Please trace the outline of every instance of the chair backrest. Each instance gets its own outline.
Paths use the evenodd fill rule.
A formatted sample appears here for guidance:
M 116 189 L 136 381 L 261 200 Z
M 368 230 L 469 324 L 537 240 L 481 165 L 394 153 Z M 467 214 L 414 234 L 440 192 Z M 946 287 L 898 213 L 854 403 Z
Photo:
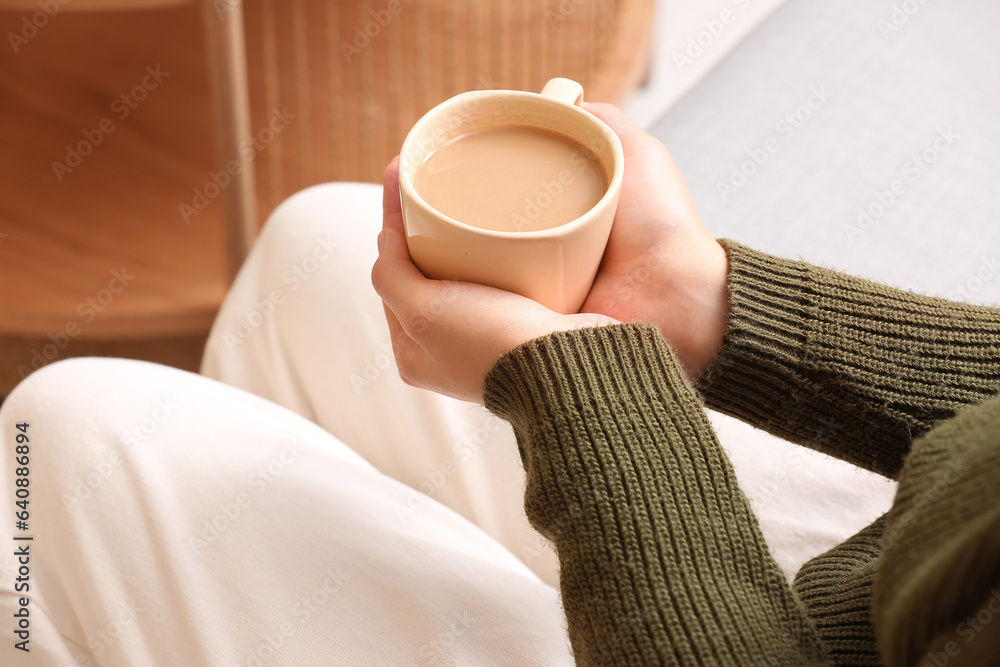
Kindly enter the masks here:
M 25 12 L 30 11 L 41 11 L 53 14 L 58 11 L 134 11 L 146 9 L 158 9 L 172 7 L 195 1 L 193 0 L 54 0 L 48 3 L 40 3 L 36 0 L 0 0 L 0 10 Z
M 287 196 L 309 185 L 334 180 L 381 182 L 383 167 L 396 154 L 411 124 L 436 104 L 460 92 L 483 88 L 501 88 L 539 91 L 547 79 L 560 75 L 582 82 L 588 100 L 619 102 L 641 81 L 647 67 L 654 0 L 245 0 L 243 4 L 249 83 L 251 133 L 263 149 L 254 161 L 257 209 L 260 221 Z

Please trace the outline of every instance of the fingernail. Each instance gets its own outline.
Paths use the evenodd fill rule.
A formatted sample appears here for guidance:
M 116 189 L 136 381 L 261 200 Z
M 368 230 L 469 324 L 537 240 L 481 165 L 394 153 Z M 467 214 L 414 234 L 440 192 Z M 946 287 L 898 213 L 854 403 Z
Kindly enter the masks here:
M 386 231 L 384 230 L 378 234 L 377 241 L 377 247 L 380 252 L 383 247 L 386 235 Z

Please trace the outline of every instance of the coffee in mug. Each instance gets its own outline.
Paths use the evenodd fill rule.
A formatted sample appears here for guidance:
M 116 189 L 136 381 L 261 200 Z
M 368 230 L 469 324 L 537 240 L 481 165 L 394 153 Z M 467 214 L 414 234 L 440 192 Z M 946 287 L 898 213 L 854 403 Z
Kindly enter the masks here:
M 478 283 L 521 294 L 557 312 L 576 313 L 582 305 L 596 276 L 612 226 L 624 175 L 624 155 L 619 138 L 607 125 L 580 107 L 584 91 L 578 82 L 560 78 L 550 80 L 540 93 L 507 90 L 469 91 L 445 101 L 424 115 L 410 130 L 401 148 L 398 174 L 402 215 L 410 257 L 427 278 Z
M 483 229 L 506 232 L 524 232 L 548 229 L 571 222 L 591 210 L 603 197 L 609 180 L 596 156 L 584 145 L 562 134 L 537 128 L 518 126 L 500 126 L 476 131 L 453 138 L 430 153 L 416 171 L 414 185 L 417 192 L 430 206 L 454 220 Z

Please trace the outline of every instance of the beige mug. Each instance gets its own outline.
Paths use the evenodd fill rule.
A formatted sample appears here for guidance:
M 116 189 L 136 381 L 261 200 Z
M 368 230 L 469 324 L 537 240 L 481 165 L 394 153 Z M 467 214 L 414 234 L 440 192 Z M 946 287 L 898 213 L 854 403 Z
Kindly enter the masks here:
M 583 86 L 569 79 L 556 78 L 549 81 L 540 94 L 520 91 L 486 90 L 463 93 L 444 102 L 425 114 L 409 132 L 400 151 L 399 172 L 400 196 L 408 247 L 413 261 L 428 278 L 474 282 L 521 294 L 561 313 L 576 313 L 583 304 L 597 273 L 611 229 L 619 199 L 624 170 L 624 156 L 619 138 L 606 124 L 578 106 L 583 101 Z M 547 229 L 531 231 L 493 231 L 469 225 L 440 213 L 421 198 L 414 186 L 415 175 L 427 156 L 444 143 L 464 134 L 496 127 L 529 127 L 561 134 L 586 147 L 598 161 L 609 183 L 600 201 L 585 214 L 565 224 Z

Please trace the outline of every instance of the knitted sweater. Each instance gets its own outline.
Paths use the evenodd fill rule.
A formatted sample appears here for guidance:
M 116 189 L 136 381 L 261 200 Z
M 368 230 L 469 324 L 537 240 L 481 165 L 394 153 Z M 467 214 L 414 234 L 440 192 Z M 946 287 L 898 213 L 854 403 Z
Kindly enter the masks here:
M 948 302 L 890 288 L 799 262 L 776 258 L 724 241 L 729 258 L 730 313 L 726 336 L 716 360 L 693 387 L 655 326 L 630 324 L 558 333 L 525 343 L 502 357 L 486 379 L 484 397 L 487 407 L 513 425 L 527 478 L 524 507 L 533 525 L 554 544 L 560 561 L 562 597 L 575 658 L 582 665 L 818 665 L 822 664 L 953 665 L 1000 664 L 1000 602 L 1000 396 L 1000 310 Z M 791 588 L 769 553 L 756 520 L 702 408 L 704 404 L 772 433 L 900 481 L 891 512 L 847 541 L 803 566 Z

